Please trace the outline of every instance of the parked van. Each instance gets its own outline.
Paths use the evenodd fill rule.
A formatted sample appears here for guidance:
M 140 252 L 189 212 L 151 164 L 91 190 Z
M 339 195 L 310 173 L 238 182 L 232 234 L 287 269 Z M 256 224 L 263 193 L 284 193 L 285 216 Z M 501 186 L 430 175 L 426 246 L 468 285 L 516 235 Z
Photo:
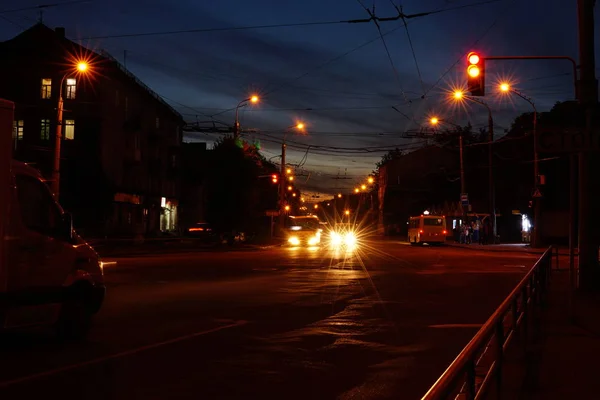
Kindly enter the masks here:
M 68 338 L 82 338 L 88 333 L 93 315 L 99 311 L 105 295 L 105 289 L 102 266 L 97 253 L 73 230 L 71 216 L 62 209 L 53 196 L 38 170 L 23 163 L 12 160 L 13 103 L 0 99 L 0 330 L 19 328 L 41 325 L 53 325 L 61 336 Z

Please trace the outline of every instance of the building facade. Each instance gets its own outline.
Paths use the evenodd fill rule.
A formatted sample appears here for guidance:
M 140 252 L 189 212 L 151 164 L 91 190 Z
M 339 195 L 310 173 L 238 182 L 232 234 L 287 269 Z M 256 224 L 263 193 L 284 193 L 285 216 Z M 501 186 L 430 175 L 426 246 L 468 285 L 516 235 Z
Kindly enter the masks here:
M 15 102 L 14 145 L 14 157 L 37 167 L 46 178 L 51 179 L 58 121 L 57 110 L 60 93 L 64 101 L 62 125 L 60 200 L 66 209 L 73 213 L 76 227 L 88 237 L 111 236 L 148 236 L 177 231 L 179 187 L 179 169 L 183 122 L 181 115 L 107 53 L 90 50 L 66 38 L 64 28 L 52 29 L 39 23 L 10 40 L 0 43 L 1 65 L 0 97 Z M 88 68 L 82 72 L 77 70 L 76 65 L 84 60 Z

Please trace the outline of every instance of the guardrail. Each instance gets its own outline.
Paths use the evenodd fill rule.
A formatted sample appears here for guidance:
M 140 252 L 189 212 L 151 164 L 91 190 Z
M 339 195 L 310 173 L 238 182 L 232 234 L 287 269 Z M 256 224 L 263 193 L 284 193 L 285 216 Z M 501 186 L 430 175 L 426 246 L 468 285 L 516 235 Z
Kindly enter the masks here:
M 543 254 L 531 269 L 498 308 L 424 396 L 421 400 L 461 399 L 470 400 L 483 399 L 495 382 L 497 394 L 496 398 L 500 398 L 503 382 L 503 362 L 508 348 L 516 338 L 522 338 L 522 343 L 527 344 L 529 322 L 536 308 L 544 304 L 546 291 L 550 276 L 553 256 L 556 248 L 556 259 L 558 263 L 558 248 L 550 247 Z

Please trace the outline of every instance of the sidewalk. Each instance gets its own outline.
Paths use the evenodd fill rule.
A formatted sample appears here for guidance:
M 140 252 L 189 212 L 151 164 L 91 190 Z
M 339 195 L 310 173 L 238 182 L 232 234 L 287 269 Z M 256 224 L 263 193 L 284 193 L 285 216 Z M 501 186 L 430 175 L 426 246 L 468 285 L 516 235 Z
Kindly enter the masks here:
M 452 247 L 456 247 L 481 251 L 504 252 L 522 252 L 532 254 L 543 254 L 547 249 L 547 247 L 541 248 L 533 248 L 528 244 L 523 243 L 507 244 L 493 244 L 489 245 L 471 244 L 461 244 L 449 241 L 445 245 Z M 559 255 L 564 256 L 569 256 L 569 249 L 566 247 L 559 246 Z
M 520 399 L 537 400 L 591 399 L 600 397 L 600 380 L 598 376 L 597 362 L 600 352 L 600 294 L 588 295 L 577 294 L 574 298 L 574 308 L 573 319 L 569 315 L 569 271 L 553 271 L 548 296 L 548 305 L 542 316 L 542 336 L 536 363 L 523 388 Z

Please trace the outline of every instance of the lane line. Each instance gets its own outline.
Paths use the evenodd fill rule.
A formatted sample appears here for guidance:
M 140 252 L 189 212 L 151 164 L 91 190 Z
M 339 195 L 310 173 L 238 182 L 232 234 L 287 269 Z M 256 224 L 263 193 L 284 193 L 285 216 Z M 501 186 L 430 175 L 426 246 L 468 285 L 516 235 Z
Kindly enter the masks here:
M 43 372 L 22 377 L 11 380 L 0 382 L 0 388 L 6 388 L 6 387 L 50 376 L 93 365 L 98 364 L 115 359 L 133 355 L 139 353 L 160 347 L 188 340 L 209 334 L 246 325 L 249 321 L 241 320 L 230 324 L 191 334 L 160 342 L 110 355 L 75 364 L 70 365 Z

